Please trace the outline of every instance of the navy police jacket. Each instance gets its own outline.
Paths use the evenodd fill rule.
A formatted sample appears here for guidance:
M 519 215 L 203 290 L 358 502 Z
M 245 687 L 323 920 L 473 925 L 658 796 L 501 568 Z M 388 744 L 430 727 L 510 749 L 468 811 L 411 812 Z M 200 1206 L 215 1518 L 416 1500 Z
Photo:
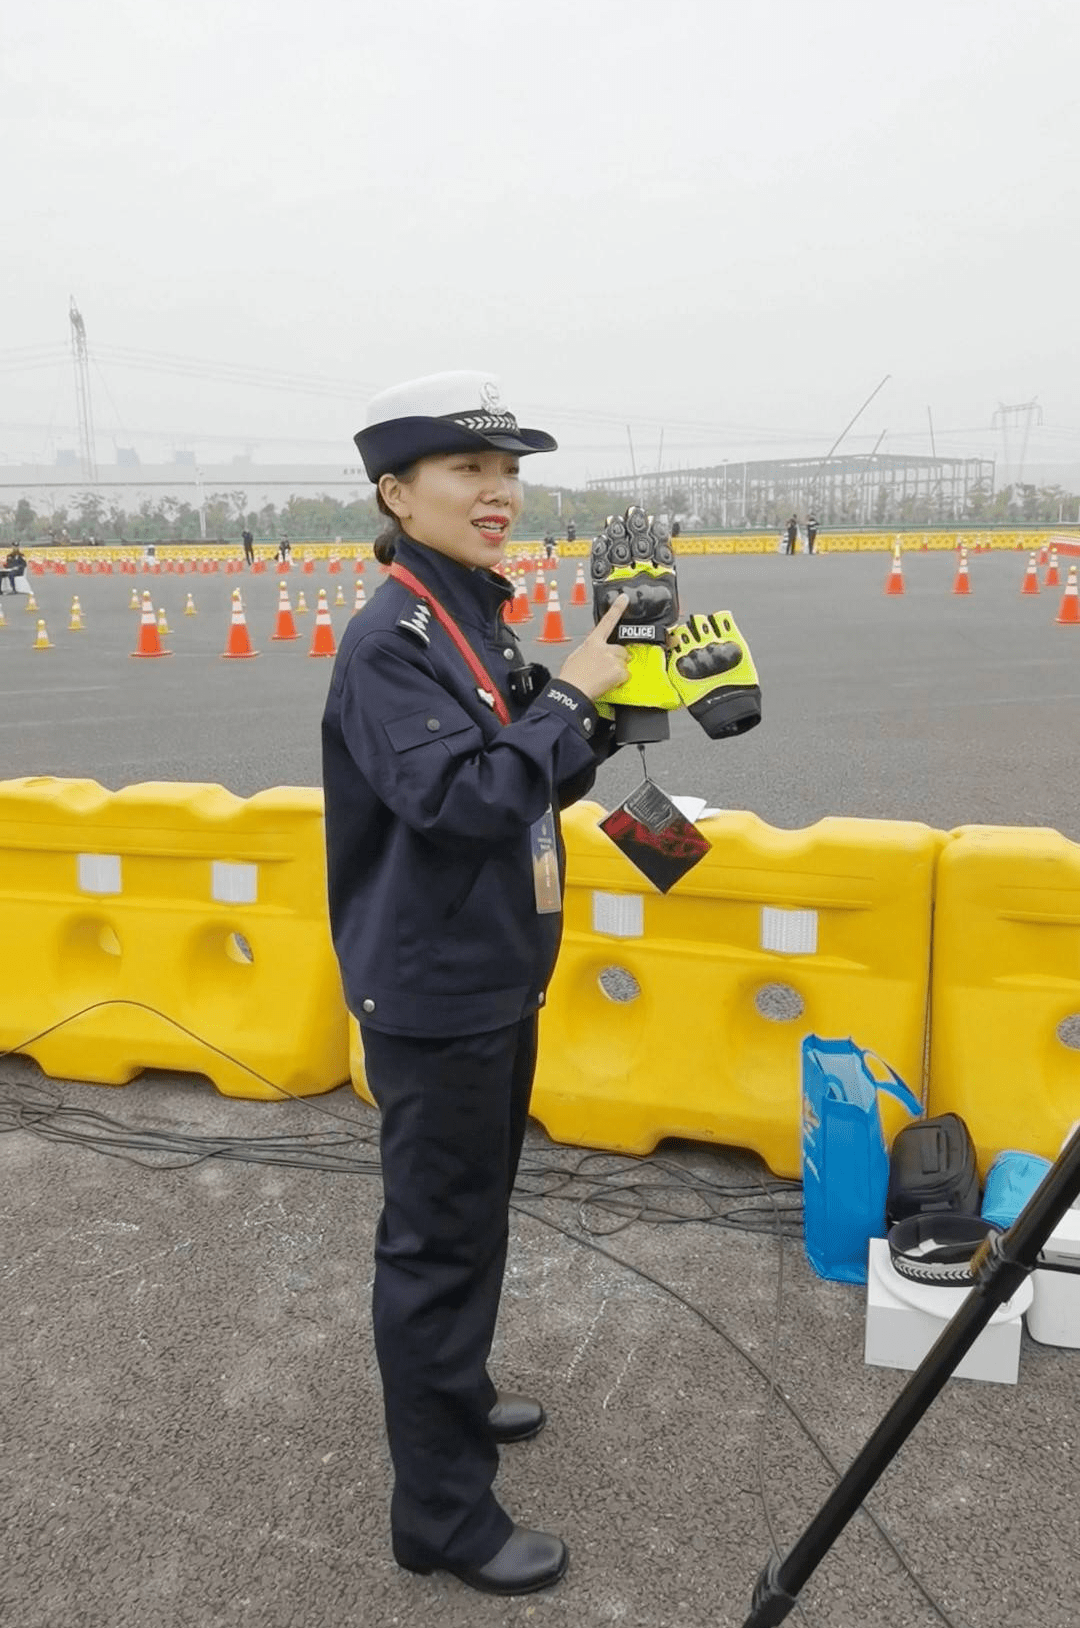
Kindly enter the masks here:
M 542 1006 L 561 938 L 561 913 L 537 913 L 530 830 L 550 806 L 557 813 L 590 790 L 598 763 L 612 750 L 611 729 L 581 692 L 525 661 L 512 628 L 502 622 L 502 607 L 514 593 L 508 581 L 490 571 L 469 568 L 411 539 L 399 537 L 394 558 L 420 580 L 454 620 L 506 701 L 512 722 L 502 725 L 460 651 L 425 602 L 391 577 L 349 623 L 338 652 L 322 725 L 330 922 L 349 1007 L 365 1026 L 400 1035 L 435 1037 L 477 1033 L 512 1024 Z M 561 834 L 558 839 L 560 881 L 566 872 Z

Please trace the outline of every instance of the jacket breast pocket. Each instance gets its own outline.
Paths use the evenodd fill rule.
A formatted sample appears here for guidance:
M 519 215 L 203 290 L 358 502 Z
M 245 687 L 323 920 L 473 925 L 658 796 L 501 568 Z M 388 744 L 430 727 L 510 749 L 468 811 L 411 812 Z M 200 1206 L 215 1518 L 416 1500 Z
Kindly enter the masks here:
M 427 708 L 384 723 L 384 729 L 392 747 L 399 754 L 438 742 L 449 743 L 453 741 L 452 751 L 458 751 L 467 743 L 461 738 L 471 733 L 477 745 L 482 743 L 483 735 L 479 726 L 458 703 L 448 697 L 440 699 Z

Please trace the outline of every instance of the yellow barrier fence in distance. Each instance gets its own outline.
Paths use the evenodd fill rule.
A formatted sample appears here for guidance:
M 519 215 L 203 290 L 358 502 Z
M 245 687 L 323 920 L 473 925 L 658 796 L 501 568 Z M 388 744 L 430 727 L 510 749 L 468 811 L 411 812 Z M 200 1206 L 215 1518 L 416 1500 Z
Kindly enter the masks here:
M 588 802 L 568 810 L 564 822 L 568 863 L 563 946 L 541 1021 L 539 1061 L 531 1110 L 556 1141 L 644 1154 L 669 1135 L 754 1148 L 779 1175 L 798 1176 L 800 1170 L 801 1040 L 809 1031 L 828 1037 L 852 1036 L 887 1059 L 919 1096 L 923 1080 L 934 865 L 945 836 L 917 823 L 828 818 L 803 831 L 778 831 L 747 812 L 722 813 L 699 822 L 714 847 L 668 896 L 658 895 L 596 826 L 604 811 Z M 882 1107 L 890 1137 L 906 1119 Z
M 283 1101 L 279 1087 L 299 1097 L 330 1090 L 348 1078 L 347 1015 L 327 920 L 322 794 L 317 788 L 277 788 L 243 800 L 217 785 L 145 783 L 111 794 L 93 781 L 37 778 L 0 782 L 0 844 L 5 860 L 0 889 L 0 940 L 7 951 L 7 976 L 0 980 L 0 1048 L 26 1052 L 50 1075 L 121 1085 L 148 1067 L 204 1073 L 225 1095 Z
M 976 1146 L 982 1175 L 1000 1151 L 1019 1148 L 1053 1160 L 1072 1124 L 1080 1118 L 1080 846 L 1050 828 L 959 827 L 945 847 L 938 868 L 933 949 L 933 982 L 928 1113 L 956 1112 L 967 1122 Z

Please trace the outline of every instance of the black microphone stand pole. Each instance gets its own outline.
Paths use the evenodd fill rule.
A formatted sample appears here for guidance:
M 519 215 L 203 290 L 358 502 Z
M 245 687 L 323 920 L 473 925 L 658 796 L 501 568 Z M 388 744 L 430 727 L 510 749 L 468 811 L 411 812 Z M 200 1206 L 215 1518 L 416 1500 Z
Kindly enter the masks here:
M 773 1556 L 758 1578 L 745 1628 L 772 1628 L 786 1619 L 803 1587 L 1000 1305 L 1007 1302 L 1033 1268 L 1050 1234 L 1080 1195 L 1080 1131 L 1070 1141 L 1009 1230 L 989 1235 L 980 1245 L 970 1264 L 974 1287 L 808 1527 L 782 1561 Z

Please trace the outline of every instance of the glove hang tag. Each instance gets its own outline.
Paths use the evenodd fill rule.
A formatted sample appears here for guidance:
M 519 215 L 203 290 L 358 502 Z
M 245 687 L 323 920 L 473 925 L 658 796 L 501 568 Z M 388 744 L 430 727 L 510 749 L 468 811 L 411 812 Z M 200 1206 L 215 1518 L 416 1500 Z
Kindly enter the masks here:
M 697 828 L 683 816 L 665 792 L 648 778 L 647 772 L 642 784 L 615 810 L 600 822 L 600 828 L 661 893 L 666 893 L 711 849 L 711 844 Z M 644 750 L 639 748 L 644 762 Z
M 552 809 L 550 805 L 546 813 L 533 823 L 530 829 L 530 838 L 536 909 L 538 914 L 560 913 L 562 906 L 556 831 Z

